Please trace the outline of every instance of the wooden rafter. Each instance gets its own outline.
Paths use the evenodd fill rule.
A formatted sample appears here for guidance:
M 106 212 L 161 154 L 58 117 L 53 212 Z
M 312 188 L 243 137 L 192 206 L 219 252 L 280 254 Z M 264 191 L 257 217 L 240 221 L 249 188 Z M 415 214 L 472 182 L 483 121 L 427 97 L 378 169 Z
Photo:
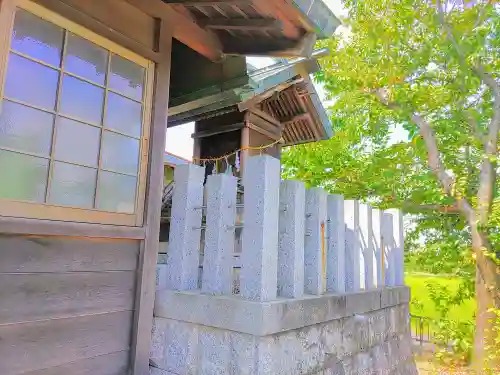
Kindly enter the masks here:
M 178 40 L 209 59 L 213 61 L 217 61 L 222 59 L 222 45 L 220 41 L 212 31 L 203 29 L 185 14 L 156 0 L 125 0 L 151 16 L 165 20 L 171 27 L 173 32 L 173 36 Z
M 282 122 L 283 127 L 284 126 L 287 126 L 288 124 L 303 120 L 307 120 L 311 121 L 311 117 L 310 113 L 303 113 L 296 115 Z
M 279 21 L 271 19 L 235 19 L 220 18 L 216 19 L 211 19 L 200 21 L 201 26 L 209 29 L 220 30 L 252 30 L 267 31 L 280 30 L 282 27 L 282 23 Z
M 222 5 L 249 4 L 249 5 L 253 2 L 249 0 L 161 0 L 165 3 L 171 5 L 195 6 L 209 6 Z

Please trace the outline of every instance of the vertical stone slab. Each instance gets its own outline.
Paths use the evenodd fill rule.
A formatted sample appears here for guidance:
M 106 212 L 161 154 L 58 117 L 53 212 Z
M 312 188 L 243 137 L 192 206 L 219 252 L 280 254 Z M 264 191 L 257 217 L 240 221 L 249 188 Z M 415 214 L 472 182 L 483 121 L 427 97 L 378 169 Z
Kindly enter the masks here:
M 165 264 L 157 264 L 156 271 L 156 288 L 159 289 L 166 289 L 167 285 L 166 285 L 168 277 L 168 272 L 167 265 Z
M 383 212 L 382 233 L 383 250 L 384 262 L 385 284 L 387 286 L 395 286 L 395 260 L 394 262 L 395 255 L 394 246 L 395 248 L 393 229 L 393 215 L 387 212 Z
M 346 258 L 346 292 L 355 292 L 361 290 L 361 258 L 362 256 L 359 238 L 359 202 L 355 200 L 346 200 L 344 203 L 344 217 L 346 229 L 345 238 L 345 242 L 346 246 L 345 250 Z
M 326 223 L 327 197 L 327 192 L 320 188 L 312 188 L 306 191 L 306 202 L 305 207 L 306 217 L 305 224 L 306 228 L 305 239 L 305 248 L 304 252 L 305 264 L 304 274 L 305 280 L 305 294 L 322 295 L 326 289 Z
M 391 209 L 386 211 L 391 214 L 392 214 L 393 224 L 394 251 L 395 273 L 395 285 L 399 286 L 404 284 L 404 231 L 403 214 L 401 210 L 397 209 Z
M 344 210 L 344 199 L 342 195 L 329 195 L 327 199 L 327 291 L 333 293 L 345 293 L 345 233 Z
M 373 241 L 376 261 L 374 269 L 377 281 L 376 286 L 378 287 L 382 287 L 385 285 L 384 274 L 383 268 L 382 249 L 382 217 L 383 211 L 376 209 L 372 209 L 372 219 L 373 237 Z
M 175 185 L 172 200 L 171 218 L 169 242 L 169 247 L 167 255 L 167 279 L 165 284 L 166 288 L 179 291 L 197 289 L 199 277 L 199 257 L 200 249 L 201 225 L 203 194 L 204 168 L 193 164 L 179 165 L 175 170 L 174 177 Z
M 206 219 L 202 282 L 202 291 L 205 293 L 220 295 L 221 294 L 231 295 L 233 286 L 233 258 L 235 238 L 236 200 L 237 178 L 228 174 L 209 175 L 206 184 L 206 194 L 207 198 Z
M 374 269 L 376 263 L 373 239 L 372 216 L 372 207 L 366 204 L 360 204 L 360 243 L 363 255 L 364 267 L 364 289 L 371 289 L 375 287 L 376 283 L 376 275 Z
M 285 297 L 298 298 L 304 294 L 304 262 L 305 206 L 305 184 L 299 181 L 286 180 L 281 182 L 280 191 L 279 235 L 278 262 L 278 295 Z
M 242 267 L 240 278 L 240 293 L 243 298 L 258 301 L 265 301 L 274 300 L 277 295 L 278 232 L 280 175 L 280 160 L 267 155 L 248 157 L 243 178 L 245 192 L 244 199 L 244 211 L 243 215 L 244 227 L 242 237 L 242 253 L 241 257 Z

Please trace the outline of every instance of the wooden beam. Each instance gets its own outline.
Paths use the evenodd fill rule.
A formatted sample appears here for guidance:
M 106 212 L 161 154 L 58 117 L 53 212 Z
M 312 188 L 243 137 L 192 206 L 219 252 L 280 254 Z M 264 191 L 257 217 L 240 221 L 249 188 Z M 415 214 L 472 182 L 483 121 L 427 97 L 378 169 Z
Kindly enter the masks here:
M 251 5 L 253 1 L 249 0 L 161 0 L 166 4 L 172 5 L 195 6 L 206 6 L 229 5 L 236 5 L 240 4 L 247 5 Z
M 241 129 L 244 127 L 244 123 L 237 123 L 235 124 L 218 127 L 211 129 L 200 131 L 198 131 L 193 134 L 192 133 L 192 138 L 196 139 L 203 138 L 219 134 L 236 131 Z
M 272 123 L 261 117 L 252 112 L 248 112 L 245 117 L 246 124 L 251 123 L 263 129 L 277 134 L 281 134 L 281 125 L 279 126 L 275 125 L 277 124 Z
M 146 235 L 141 247 L 139 258 L 132 343 L 132 375 L 149 375 L 149 360 L 154 304 L 156 288 L 155 283 L 157 256 L 158 253 L 164 167 L 165 136 L 167 128 L 167 121 L 170 79 L 172 39 L 171 25 L 165 20 L 160 21 L 158 29 L 159 52 L 163 57 L 162 61 L 156 65 L 154 81 L 153 111 L 150 134 L 149 163 L 146 194 L 145 217 L 144 224 Z
M 255 38 L 238 38 L 227 35 L 221 35 L 220 37 L 223 47 L 223 53 L 230 55 L 244 55 L 267 56 L 273 56 L 280 55 L 284 51 L 293 49 L 296 45 L 298 41 L 287 39 Z
M 259 116 L 278 127 L 281 128 L 282 126 L 281 122 L 277 119 L 275 118 L 271 115 L 258 108 L 254 107 L 249 109 L 249 112 L 251 112 Z
M 256 30 L 263 31 L 278 31 L 282 29 L 282 22 L 272 19 L 236 19 L 218 18 L 216 19 L 209 19 L 199 23 L 204 27 L 209 29 L 220 30 L 227 30 L 252 31 Z
M 212 61 L 219 61 L 224 57 L 222 52 L 223 48 L 221 43 L 217 36 L 209 30 L 205 30 L 198 25 L 194 19 L 166 4 L 158 0 L 125 0 L 144 12 L 155 18 L 159 18 L 170 23 L 173 31 L 173 37 Z
M 247 128 L 251 129 L 270 138 L 274 140 L 279 140 L 281 137 L 281 135 L 268 131 L 257 126 L 251 123 L 247 123 Z
M 129 4 L 116 12 L 109 11 L 110 3 L 95 0 L 86 2 L 74 0 L 69 0 L 64 2 L 60 0 L 35 0 L 38 4 L 114 42 L 140 55 L 155 62 L 159 60 L 159 55 L 153 50 L 154 38 L 154 29 L 150 33 L 146 30 L 140 32 L 136 30 L 137 27 L 148 28 L 149 23 L 145 18 L 151 19 L 151 27 L 154 27 L 154 20 L 144 14 L 135 17 L 140 20 L 135 25 L 129 25 L 129 32 L 123 33 L 126 29 L 123 25 L 129 23 L 123 20 L 130 20 L 137 10 Z M 135 32 L 140 33 L 132 39 L 131 34 Z M 85 12 L 85 7 L 88 7 L 89 14 Z M 147 41 L 151 33 L 151 41 Z
M 48 220 L 43 220 L 24 218 L 0 217 L 0 225 L 2 234 L 34 235 L 45 236 L 58 236 L 83 237 L 121 239 L 144 239 L 145 235 L 144 228 L 137 227 L 83 223 L 67 222 Z

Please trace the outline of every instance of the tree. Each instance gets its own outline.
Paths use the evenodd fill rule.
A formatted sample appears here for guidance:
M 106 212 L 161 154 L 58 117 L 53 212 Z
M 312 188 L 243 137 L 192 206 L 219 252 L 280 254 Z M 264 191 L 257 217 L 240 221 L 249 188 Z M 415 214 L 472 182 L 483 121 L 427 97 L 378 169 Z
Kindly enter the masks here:
M 491 1 L 469 1 L 361 0 L 345 0 L 345 6 L 349 10 L 348 33 L 322 43 L 332 51 L 322 63 L 323 68 L 317 77 L 335 102 L 331 109 L 333 122 L 337 135 L 332 141 L 293 148 L 284 154 L 285 174 L 302 178 L 312 185 L 322 185 L 333 191 L 341 191 L 373 202 L 381 206 L 387 205 L 403 207 L 407 212 L 415 212 L 429 216 L 458 215 L 460 222 L 468 228 L 476 261 L 476 294 L 478 302 L 475 347 L 475 358 L 481 365 L 487 360 L 486 349 L 500 351 L 497 332 L 491 322 L 495 315 L 491 308 L 500 309 L 499 240 L 497 161 L 500 124 L 500 7 Z M 411 142 L 388 144 L 390 130 L 400 126 L 408 131 Z M 499 358 L 489 365 L 500 366 Z

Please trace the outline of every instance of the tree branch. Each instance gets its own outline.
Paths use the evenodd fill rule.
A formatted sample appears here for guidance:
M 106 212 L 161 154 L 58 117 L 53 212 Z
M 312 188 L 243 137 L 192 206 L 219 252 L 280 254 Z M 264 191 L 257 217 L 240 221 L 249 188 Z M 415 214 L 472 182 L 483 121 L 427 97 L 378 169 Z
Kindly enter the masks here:
M 403 211 L 411 211 L 415 212 L 430 211 L 438 212 L 442 214 L 456 215 L 460 213 L 458 209 L 457 205 L 453 205 L 431 204 L 416 204 L 412 202 L 403 202 L 402 207 Z
M 474 135 L 481 143 L 484 147 L 485 146 L 487 142 L 487 138 L 476 120 L 472 115 L 472 114 L 465 110 L 465 117 L 468 123 L 471 128 Z
M 488 127 L 488 136 L 485 145 L 485 155 L 481 166 L 480 179 L 480 183 L 477 195 L 478 207 L 478 216 L 479 222 L 483 225 L 487 224 L 491 210 L 494 193 L 494 188 L 496 177 L 496 160 L 498 153 L 498 144 L 500 128 L 500 86 L 492 76 L 487 72 L 482 69 L 477 73 L 481 75 L 482 79 L 492 90 L 494 100 L 493 105 L 493 114 Z
M 411 111 L 410 117 L 412 121 L 420 130 L 420 134 L 424 140 L 426 147 L 428 158 L 428 165 L 442 187 L 445 193 L 456 200 L 456 205 L 459 211 L 462 212 L 467 219 L 471 219 L 474 215 L 474 210 L 466 198 L 454 195 L 453 187 L 455 182 L 454 178 L 447 173 L 441 159 L 441 155 L 439 151 L 435 134 L 431 126 L 427 120 L 418 113 Z M 372 91 L 381 104 L 385 105 L 387 108 L 395 110 L 401 110 L 403 109 L 398 103 L 389 101 L 386 89 L 378 89 Z
M 477 209 L 477 218 L 480 224 L 486 225 L 488 221 L 492 205 L 496 175 L 495 165 L 492 161 L 496 159 L 500 127 L 500 85 L 497 81 L 484 67 L 480 62 L 477 62 L 469 68 L 482 82 L 492 90 L 494 100 L 493 109 L 493 114 L 488 129 L 488 137 L 483 141 L 485 156 L 481 165 L 480 182 L 477 197 L 478 206 Z M 448 24 L 446 22 L 441 2 L 441 0 L 436 1 L 437 6 L 438 18 L 450 41 L 458 55 L 462 64 L 468 68 L 467 59 Z M 470 223 L 475 223 L 475 219 Z M 486 3 L 485 7 L 489 6 Z

